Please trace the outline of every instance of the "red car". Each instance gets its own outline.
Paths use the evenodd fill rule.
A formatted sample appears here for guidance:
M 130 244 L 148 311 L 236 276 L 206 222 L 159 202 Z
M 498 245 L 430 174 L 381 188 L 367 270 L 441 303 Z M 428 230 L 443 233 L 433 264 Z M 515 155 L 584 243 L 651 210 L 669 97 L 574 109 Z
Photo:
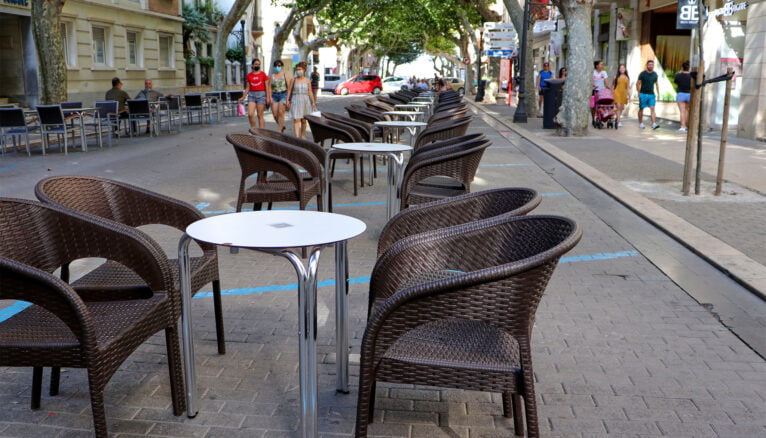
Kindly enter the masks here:
M 382 82 L 380 77 L 376 75 L 356 75 L 348 80 L 337 85 L 334 92 L 336 94 L 346 95 L 350 93 L 366 93 L 379 94 L 382 89 Z

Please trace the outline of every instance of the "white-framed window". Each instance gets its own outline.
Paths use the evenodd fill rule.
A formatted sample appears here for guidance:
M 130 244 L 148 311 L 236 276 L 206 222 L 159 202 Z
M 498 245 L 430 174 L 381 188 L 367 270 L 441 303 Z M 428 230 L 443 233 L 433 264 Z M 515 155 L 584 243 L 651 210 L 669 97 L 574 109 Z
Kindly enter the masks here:
M 111 66 L 112 64 L 111 44 L 109 28 L 100 26 L 92 26 L 93 57 L 93 61 L 96 66 Z
M 60 29 L 65 61 L 67 67 L 72 67 L 76 66 L 76 42 L 73 30 L 73 24 L 70 22 L 60 21 Z
M 175 55 L 174 50 L 174 41 L 172 35 L 162 35 L 162 33 L 159 37 L 159 68 L 174 68 L 174 59 Z
M 141 32 L 128 30 L 126 33 L 126 56 L 128 65 L 132 67 L 143 67 L 144 63 L 143 56 L 143 42 Z

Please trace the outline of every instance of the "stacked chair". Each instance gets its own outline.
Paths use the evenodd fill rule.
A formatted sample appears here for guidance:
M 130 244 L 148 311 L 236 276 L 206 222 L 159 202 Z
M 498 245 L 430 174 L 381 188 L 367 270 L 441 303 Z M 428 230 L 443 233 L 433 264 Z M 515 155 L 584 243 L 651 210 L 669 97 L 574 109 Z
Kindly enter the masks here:
M 528 437 L 539 437 L 531 351 L 531 337 L 536 309 L 560 257 L 575 246 L 581 238 L 581 229 L 571 219 L 553 216 L 523 216 L 540 204 L 540 196 L 533 189 L 505 188 L 463 195 L 420 205 L 402 211 L 387 223 L 380 236 L 377 261 L 371 275 L 367 324 L 362 341 L 356 427 L 356 436 L 364 438 L 373 419 L 376 383 L 380 381 L 502 393 L 504 416 L 514 418 L 515 435 L 524 435 L 524 420 Z

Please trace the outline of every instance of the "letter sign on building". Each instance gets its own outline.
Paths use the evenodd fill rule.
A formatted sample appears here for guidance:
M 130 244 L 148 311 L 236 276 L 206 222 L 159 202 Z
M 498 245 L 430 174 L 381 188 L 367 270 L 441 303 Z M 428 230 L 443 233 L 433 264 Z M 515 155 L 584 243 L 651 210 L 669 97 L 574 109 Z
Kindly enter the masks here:
M 699 17 L 698 15 L 699 7 L 702 0 L 679 0 L 677 14 L 677 29 L 697 29 Z M 705 19 L 707 14 L 704 15 L 706 16 L 702 18 Z

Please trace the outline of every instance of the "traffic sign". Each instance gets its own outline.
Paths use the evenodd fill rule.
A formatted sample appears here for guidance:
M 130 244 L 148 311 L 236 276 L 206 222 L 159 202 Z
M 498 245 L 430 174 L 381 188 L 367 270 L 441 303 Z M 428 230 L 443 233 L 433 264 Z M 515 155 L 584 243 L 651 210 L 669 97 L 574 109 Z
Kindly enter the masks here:
M 516 39 L 517 35 L 515 31 L 489 31 L 484 34 L 485 38 L 492 40 L 502 40 L 507 39 L 509 40 Z
M 494 57 L 509 58 L 513 56 L 513 54 L 514 50 L 509 50 L 506 49 L 502 50 L 485 50 L 484 55 L 488 57 Z
M 514 27 L 512 23 L 487 22 L 485 22 L 484 25 L 485 30 L 514 30 Z

